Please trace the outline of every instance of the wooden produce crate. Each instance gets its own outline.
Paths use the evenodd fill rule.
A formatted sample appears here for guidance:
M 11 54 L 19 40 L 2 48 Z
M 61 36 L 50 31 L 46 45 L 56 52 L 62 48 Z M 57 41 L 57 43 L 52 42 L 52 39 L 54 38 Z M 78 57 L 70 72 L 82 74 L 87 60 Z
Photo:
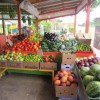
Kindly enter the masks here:
M 0 61 L 0 67 L 7 67 L 7 61 Z
M 78 34 L 77 37 L 78 37 L 78 41 L 82 43 L 86 43 L 90 45 L 91 43 L 91 39 L 89 35 L 87 34 Z
M 74 87 L 64 86 L 55 86 L 55 93 L 56 97 L 60 97 L 73 98 L 77 98 L 78 92 L 78 87 Z
M 22 68 L 23 66 L 23 62 L 15 61 L 7 61 L 7 67 L 12 68 Z
M 49 70 L 57 70 L 57 63 L 51 62 L 40 62 L 40 69 Z
M 36 62 L 23 62 L 23 68 L 28 68 L 35 69 L 39 69 L 39 62 L 35 63 Z
M 76 59 L 76 55 L 74 54 L 62 53 L 62 64 L 74 64 Z

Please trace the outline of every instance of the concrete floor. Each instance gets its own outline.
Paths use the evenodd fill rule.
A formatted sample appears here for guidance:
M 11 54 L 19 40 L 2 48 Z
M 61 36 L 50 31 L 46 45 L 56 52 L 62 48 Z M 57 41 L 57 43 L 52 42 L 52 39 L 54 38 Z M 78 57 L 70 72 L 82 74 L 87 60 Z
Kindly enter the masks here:
M 0 100 L 55 100 L 55 98 L 53 96 L 53 91 L 52 87 L 51 78 L 50 76 L 41 76 L 33 75 L 17 74 L 8 74 L 10 75 L 3 76 L 0 80 Z

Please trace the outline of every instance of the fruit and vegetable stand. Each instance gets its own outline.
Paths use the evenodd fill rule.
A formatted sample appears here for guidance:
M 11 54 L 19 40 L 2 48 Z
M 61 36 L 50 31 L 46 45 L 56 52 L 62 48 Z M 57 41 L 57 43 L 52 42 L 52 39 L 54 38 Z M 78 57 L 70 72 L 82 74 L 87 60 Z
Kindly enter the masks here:
M 10 42 L 12 42 L 13 45 L 2 40 L 2 37 L 5 41 L 6 37 L 7 36 L 0 36 L 0 78 L 6 71 L 9 73 L 13 72 L 22 73 L 32 74 L 45 75 L 51 75 L 52 77 L 52 81 L 54 85 L 55 91 L 55 96 L 60 100 L 77 100 L 78 96 L 80 100 L 100 100 L 100 58 L 96 57 L 95 52 L 94 52 L 92 47 L 90 46 L 91 40 L 88 35 L 84 34 L 82 34 L 82 36 L 69 37 L 68 35 L 66 39 L 63 39 L 57 36 L 57 34 L 53 33 L 45 32 L 44 35 L 40 34 L 37 33 L 39 32 L 36 32 L 28 37 L 22 34 L 21 33 L 21 12 L 20 7 L 18 1 L 14 0 L 18 3 L 18 26 L 19 34 L 10 38 Z M 65 16 L 63 13 L 69 11 L 66 15 L 75 15 L 74 28 L 75 28 L 74 32 L 74 36 L 76 32 L 76 14 L 83 8 L 87 5 L 87 14 L 86 27 L 85 32 L 88 33 L 89 31 L 90 6 L 91 4 L 94 0 L 84 0 L 80 2 L 79 1 L 79 6 L 76 7 L 70 11 L 70 9 L 60 10 L 58 12 L 56 16 L 55 12 L 51 11 L 48 13 L 46 12 L 45 12 L 39 16 L 41 16 L 39 20 L 42 21 L 40 20 L 50 19 L 58 17 Z M 36 21 L 37 31 L 38 29 L 38 21 Z M 41 0 L 38 1 L 34 3 L 43 2 L 42 0 Z M 30 18 L 28 18 L 29 22 L 31 25 Z M 48 18 L 49 14 L 52 18 Z M 9 15 L 13 18 L 12 14 Z M 48 16 L 46 16 L 46 13 L 47 13 Z M 23 19 L 25 23 L 24 17 L 23 18 Z

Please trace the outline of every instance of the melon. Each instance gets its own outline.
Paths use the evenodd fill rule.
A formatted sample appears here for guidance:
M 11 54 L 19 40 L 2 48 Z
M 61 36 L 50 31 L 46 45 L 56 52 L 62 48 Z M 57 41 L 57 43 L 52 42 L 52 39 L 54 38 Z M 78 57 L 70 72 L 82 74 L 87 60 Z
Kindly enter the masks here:
M 89 82 L 96 80 L 95 79 L 95 77 L 90 75 L 86 75 L 83 79 L 83 82 L 85 86 L 87 86 Z
M 87 76 L 85 75 L 89 74 L 89 72 L 90 68 L 88 67 L 83 67 L 80 69 L 80 73 L 82 77 Z
M 89 97 L 95 98 L 100 97 L 100 82 L 98 81 L 93 81 L 89 83 L 86 88 L 86 91 Z
M 94 75 L 99 81 L 100 79 L 100 65 L 99 64 L 95 64 L 91 66 L 90 71 L 91 75 Z

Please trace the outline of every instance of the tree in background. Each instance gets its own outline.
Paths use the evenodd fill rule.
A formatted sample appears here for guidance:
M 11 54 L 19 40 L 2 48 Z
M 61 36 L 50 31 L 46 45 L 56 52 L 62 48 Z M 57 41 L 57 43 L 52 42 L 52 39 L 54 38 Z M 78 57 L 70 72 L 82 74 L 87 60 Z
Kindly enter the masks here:
M 70 33 L 74 33 L 74 28 L 73 27 L 69 27 L 69 31 Z
M 49 20 L 45 20 L 47 21 L 41 21 L 39 24 L 39 26 L 43 25 L 44 27 L 44 32 L 50 32 L 52 25 L 51 21 Z
M 100 0 L 95 0 L 92 5 L 92 9 L 97 8 L 100 4 Z

